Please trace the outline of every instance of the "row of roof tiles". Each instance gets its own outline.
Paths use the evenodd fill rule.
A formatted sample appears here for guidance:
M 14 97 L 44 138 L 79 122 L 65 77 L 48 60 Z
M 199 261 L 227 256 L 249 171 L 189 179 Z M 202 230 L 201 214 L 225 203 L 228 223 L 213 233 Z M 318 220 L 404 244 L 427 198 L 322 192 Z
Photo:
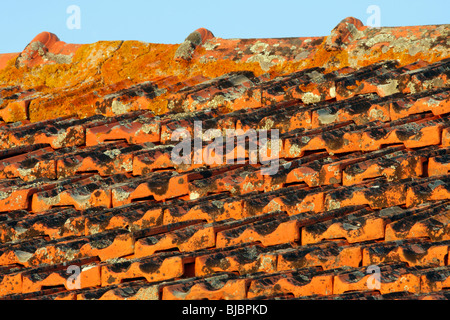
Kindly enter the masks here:
M 363 94 L 376 93 L 381 97 L 394 95 L 392 99 L 379 99 L 380 106 L 368 110 L 371 116 L 383 121 L 401 118 L 428 104 L 437 104 L 430 107 L 438 114 L 446 111 L 436 101 L 449 100 L 446 92 L 425 93 L 421 99 L 415 103 L 405 101 L 386 110 L 387 105 L 399 100 L 399 93 L 419 93 L 432 89 L 445 87 L 449 76 L 449 59 L 429 64 L 419 61 L 401 68 L 396 61 L 384 61 L 357 70 L 346 68 L 329 73 L 323 68 L 312 68 L 271 79 L 264 76 L 257 77 L 251 72 L 237 72 L 226 74 L 218 78 L 206 81 L 206 78 L 196 78 L 189 81 L 179 82 L 177 78 L 170 77 L 154 81 L 149 81 L 109 93 L 114 88 L 110 86 L 82 95 L 69 91 L 66 98 L 62 97 L 57 99 L 79 99 L 70 103 L 75 106 L 79 104 L 91 105 L 96 114 L 111 116 L 119 115 L 132 111 L 153 108 L 156 100 L 160 97 L 165 105 L 164 109 L 173 112 L 192 112 L 206 109 L 217 108 L 228 112 L 233 110 L 257 108 L 279 102 L 297 99 L 307 105 L 335 98 L 338 102 L 330 107 L 331 116 L 316 114 L 320 106 L 305 107 L 305 113 L 309 113 L 311 121 L 309 125 L 315 127 L 315 122 L 331 121 L 324 118 L 352 118 L 352 111 L 340 113 L 333 109 L 343 105 L 349 108 L 347 103 L 339 103 L 339 101 Z M 19 88 L 7 87 L 0 90 L 0 96 L 3 100 L 0 115 L 4 121 L 11 122 L 30 119 L 35 121 L 48 107 L 58 112 L 55 97 L 49 96 L 41 98 L 39 93 L 34 93 L 29 90 L 21 93 Z M 362 117 L 357 110 L 353 110 L 357 118 Z M 359 121 L 371 121 L 370 117 Z M 315 108 L 316 112 L 310 114 Z M 375 105 L 379 101 L 373 101 Z
M 126 279 L 145 277 L 150 282 L 166 280 L 183 276 L 186 263 L 194 263 L 196 276 L 203 276 L 220 271 L 246 273 L 296 269 L 306 266 L 319 266 L 325 270 L 347 266 L 355 268 L 361 263 L 369 265 L 403 261 L 412 266 L 440 266 L 448 264 L 448 203 L 444 202 L 405 209 L 394 207 L 376 211 L 364 206 L 350 206 L 321 213 L 305 212 L 294 215 L 273 210 L 265 214 L 255 214 L 248 218 L 236 220 L 224 220 L 206 224 L 199 220 L 163 223 L 150 228 L 139 219 L 147 218 L 154 219 L 155 205 L 142 203 L 111 210 L 98 208 L 81 213 L 71 209 L 56 209 L 37 216 L 25 217 L 26 213 L 15 212 L 7 215 L 20 220 L 2 222 L 4 244 L 0 261 L 3 266 L 3 294 L 37 291 L 46 286 L 67 285 L 63 280 L 69 277 L 61 275 L 63 266 L 77 264 L 77 259 L 89 259 L 89 271 L 95 266 L 105 280 L 101 285 L 119 283 Z M 263 245 L 262 256 L 241 260 L 250 253 L 240 252 L 255 241 Z M 243 245 L 247 246 L 230 255 L 237 255 L 237 261 L 227 257 L 227 250 Z M 38 280 L 30 289 L 24 289 L 23 282 L 28 276 Z M 98 286 L 97 282 L 86 282 L 86 288 Z M 169 202 L 166 207 L 179 214 L 177 209 Z M 152 265 L 152 272 L 146 271 L 142 264 Z M 158 253 L 175 249 L 181 253 Z M 54 272 L 60 268 L 59 276 L 54 281 Z M 129 257 L 119 263 L 114 260 L 122 257 Z M 42 268 L 48 276 L 38 276 Z M 339 242 L 322 243 L 327 239 Z M 193 262 L 191 255 L 199 257 Z M 10 242 L 15 237 L 22 240 Z M 124 230 L 127 225 L 133 231 Z M 377 243 L 380 238 L 386 241 Z M 130 268 L 135 263 L 137 268 Z M 142 209 L 150 206 L 148 211 Z
M 0 180 L 0 201 L 3 211 L 28 209 L 34 212 L 41 212 L 59 206 L 73 206 L 78 210 L 99 206 L 108 208 L 117 207 L 142 199 L 149 198 L 159 201 L 182 197 L 186 199 L 196 199 L 212 194 L 228 193 L 237 197 L 251 192 L 266 191 L 262 197 L 269 197 L 276 194 L 290 189 L 284 187 L 294 184 L 300 184 L 297 192 L 307 192 L 312 198 L 314 193 L 318 201 L 313 201 L 318 211 L 348 204 L 368 204 L 374 208 L 382 208 L 392 205 L 405 205 L 409 207 L 431 200 L 445 199 L 448 194 L 448 148 L 426 148 L 419 151 L 406 151 L 400 146 L 382 150 L 384 152 L 369 153 L 367 157 L 358 154 L 335 159 L 325 158 L 324 153 L 288 162 L 284 162 L 275 176 L 267 176 L 261 167 L 250 165 L 226 166 L 209 169 L 201 169 L 178 173 L 170 171 L 156 172 L 134 177 L 125 173 L 114 174 L 103 177 L 93 174 L 76 174 L 76 170 L 48 169 L 53 174 L 61 172 L 70 173 L 75 175 L 59 175 L 59 180 L 49 180 L 53 177 L 40 178 L 25 183 L 20 177 Z M 27 176 L 33 176 L 33 169 L 18 167 L 18 171 L 25 170 Z M 381 181 L 386 179 L 393 183 L 384 186 Z M 6 162 L 2 162 L 6 172 L 9 172 Z M 376 195 L 384 192 L 379 200 Z M 87 168 L 95 171 L 95 166 Z M 337 189 L 335 184 L 343 184 Z M 430 176 L 421 179 L 424 174 Z M 39 162 L 35 162 L 40 169 Z
M 448 265 L 436 266 L 438 261 L 448 252 L 448 243 L 438 243 L 431 245 L 415 244 L 411 242 L 402 244 L 368 245 L 363 249 L 356 247 L 340 247 L 336 244 L 314 248 L 308 247 L 301 250 L 290 248 L 283 248 L 272 251 L 253 245 L 243 248 L 231 248 L 216 254 L 212 253 L 205 257 L 202 253 L 180 255 L 171 253 L 156 254 L 151 257 L 134 259 L 116 263 L 95 263 L 93 259 L 82 259 L 73 261 L 71 265 L 81 267 L 80 288 L 70 291 L 65 291 L 61 287 L 68 284 L 67 264 L 62 264 L 26 270 L 21 273 L 6 273 L 2 280 L 2 291 L 14 290 L 21 286 L 21 294 L 11 295 L 5 299 L 23 298 L 34 299 L 150 299 L 154 300 L 163 299 L 177 300 L 182 299 L 236 299 L 269 298 L 282 294 L 293 297 L 312 298 L 319 297 L 326 298 L 354 291 L 373 295 L 373 287 L 367 286 L 372 274 L 367 272 L 368 265 L 354 266 L 357 262 L 368 263 L 377 262 L 382 275 L 377 290 L 380 295 L 407 292 L 414 298 L 415 294 L 446 293 L 450 276 Z M 411 267 L 395 258 L 395 263 L 381 262 L 390 260 L 389 256 L 416 258 L 421 255 L 427 256 L 419 261 L 435 260 L 433 264 Z M 317 265 L 324 264 L 331 255 L 341 263 L 330 265 L 331 269 L 323 269 Z M 245 255 L 259 263 L 245 263 Z M 295 258 L 296 267 L 293 271 L 289 259 Z M 312 253 L 314 249 L 324 251 L 318 256 Z M 190 265 L 195 259 L 195 271 Z M 186 273 L 187 277 L 183 279 L 176 279 Z M 126 279 L 131 280 L 124 283 L 119 283 Z M 385 250 L 384 254 L 376 253 Z M 214 269 L 214 273 L 207 272 Z

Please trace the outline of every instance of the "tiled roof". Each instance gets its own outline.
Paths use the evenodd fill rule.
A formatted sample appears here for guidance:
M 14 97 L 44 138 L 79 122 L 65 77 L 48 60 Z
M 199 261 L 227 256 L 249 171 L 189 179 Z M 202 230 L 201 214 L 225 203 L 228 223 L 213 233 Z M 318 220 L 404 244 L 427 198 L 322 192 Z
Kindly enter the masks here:
M 353 17 L 344 19 L 328 36 L 311 38 L 260 39 L 222 39 L 203 28 L 191 33 L 181 45 L 151 44 L 135 41 L 101 42 L 83 45 L 67 44 L 50 32 L 41 33 L 20 53 L 0 54 L 0 297 L 9 299 L 449 299 L 450 280 L 449 252 L 450 244 L 450 74 L 449 25 L 369 28 Z M 246 146 L 253 144 L 265 150 L 254 163 L 251 152 L 243 150 L 245 159 L 238 159 L 239 137 L 229 147 L 212 151 L 213 142 L 202 142 L 203 162 L 195 162 L 195 150 L 185 156 L 187 163 L 175 162 L 173 135 L 180 128 L 194 137 L 198 120 L 204 130 L 216 129 L 225 135 L 227 129 L 261 132 L 278 129 L 279 145 L 247 137 Z M 279 167 L 273 174 L 266 174 L 274 154 L 279 156 Z M 374 267 L 381 275 L 375 288 L 369 284 Z M 71 284 L 71 266 L 80 271 L 75 289 Z M 218 158 L 244 161 L 222 164 L 208 160 Z M 187 142 L 195 147 L 196 139 Z

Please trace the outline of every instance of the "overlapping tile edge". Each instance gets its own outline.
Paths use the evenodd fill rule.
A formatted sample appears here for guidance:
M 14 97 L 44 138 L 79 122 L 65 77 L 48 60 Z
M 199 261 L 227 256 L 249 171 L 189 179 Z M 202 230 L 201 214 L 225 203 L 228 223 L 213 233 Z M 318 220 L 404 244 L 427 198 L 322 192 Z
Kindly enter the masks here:
M 0 55 L 0 293 L 3 299 L 421 299 L 447 299 L 450 295 L 449 247 L 450 243 L 450 117 L 449 78 L 450 72 L 449 25 L 384 28 L 368 28 L 355 18 L 346 18 L 327 37 L 276 39 L 220 39 L 204 28 L 194 32 L 180 45 L 147 44 L 136 41 L 101 42 L 90 45 L 66 44 L 47 31 L 37 36 L 21 53 Z M 194 137 L 196 122 L 205 129 L 254 131 L 259 133 L 277 129 L 281 136 L 278 147 L 247 136 L 247 140 L 268 152 L 259 154 L 258 163 L 250 163 L 252 155 L 244 149 L 245 163 L 219 164 L 209 161 L 221 157 L 236 160 L 238 140 L 231 149 L 212 147 L 212 142 L 202 142 L 203 163 L 177 163 L 172 157 L 174 132 L 181 128 Z M 279 169 L 273 175 L 264 174 L 271 154 L 279 154 Z M 373 285 L 373 267 L 380 273 L 379 282 Z M 193 151 L 186 155 L 190 161 L 196 156 Z

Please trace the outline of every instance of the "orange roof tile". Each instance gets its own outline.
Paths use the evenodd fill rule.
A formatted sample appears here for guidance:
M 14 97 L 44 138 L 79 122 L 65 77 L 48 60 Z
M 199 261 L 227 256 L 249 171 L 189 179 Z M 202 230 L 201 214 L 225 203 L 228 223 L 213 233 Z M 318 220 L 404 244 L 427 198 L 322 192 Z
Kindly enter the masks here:
M 0 54 L 0 299 L 96 299 L 186 300 L 191 299 L 293 299 L 368 300 L 449 299 L 450 201 L 450 74 L 449 25 L 371 28 L 352 17 L 342 20 L 327 37 L 262 39 L 221 39 L 203 27 L 191 33 L 181 45 L 152 44 L 136 41 L 104 41 L 92 44 L 67 44 L 48 31 L 36 36 L 21 53 Z M 68 268 L 79 271 L 74 284 Z M 181 131 L 184 138 L 181 144 L 172 138 Z M 369 271 L 378 270 L 381 279 L 374 278 Z

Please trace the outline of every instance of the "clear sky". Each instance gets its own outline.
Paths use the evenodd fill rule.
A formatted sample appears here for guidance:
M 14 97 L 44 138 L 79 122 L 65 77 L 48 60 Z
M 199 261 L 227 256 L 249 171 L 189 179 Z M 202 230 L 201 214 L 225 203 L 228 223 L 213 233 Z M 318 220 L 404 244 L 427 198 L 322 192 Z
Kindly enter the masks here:
M 359 19 L 366 25 L 375 11 L 367 12 L 369 6 L 378 6 L 380 26 L 402 26 L 440 24 L 450 24 L 450 0 L 343 0 L 331 1 L 309 0 L 230 0 L 224 1 L 202 0 L 65 0 L 0 0 L 0 53 L 19 52 L 40 32 L 47 31 L 55 33 L 63 41 L 70 43 L 91 43 L 103 40 L 138 40 L 155 43 L 182 43 L 189 33 L 201 27 L 209 28 L 215 36 L 223 38 L 266 38 L 316 36 L 326 36 L 344 17 L 353 16 Z M 79 12 L 68 10 L 71 6 L 77 6 Z

